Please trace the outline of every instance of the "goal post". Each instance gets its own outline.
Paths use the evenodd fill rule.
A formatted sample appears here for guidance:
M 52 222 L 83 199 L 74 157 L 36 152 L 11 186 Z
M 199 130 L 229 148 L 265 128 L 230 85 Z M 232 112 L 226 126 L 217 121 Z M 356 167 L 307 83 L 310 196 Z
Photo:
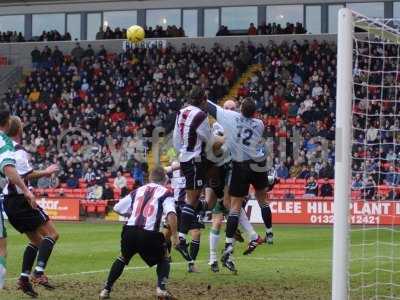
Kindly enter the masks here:
M 334 217 L 332 263 L 332 300 L 357 299 L 400 299 L 400 30 L 400 22 L 392 19 L 379 19 L 369 18 L 343 7 L 338 14 L 337 64 L 335 167 Z
M 334 203 L 334 215 L 332 269 L 332 300 L 347 299 L 348 244 L 349 220 L 349 206 L 351 193 L 350 186 L 351 181 L 350 177 L 351 163 L 350 159 L 351 147 L 351 131 L 352 93 L 353 38 L 353 19 L 352 10 L 345 8 L 341 8 L 338 14 L 337 63 L 336 119 L 335 154 L 335 180 Z

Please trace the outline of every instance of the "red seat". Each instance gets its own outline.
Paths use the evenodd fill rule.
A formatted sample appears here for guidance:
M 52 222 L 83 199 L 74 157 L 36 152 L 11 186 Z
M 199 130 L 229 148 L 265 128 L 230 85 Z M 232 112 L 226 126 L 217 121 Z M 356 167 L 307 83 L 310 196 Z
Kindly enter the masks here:
M 94 202 L 88 201 L 87 203 L 87 207 L 86 211 L 88 214 L 91 213 L 95 213 L 96 211 L 96 203 Z
M 294 184 L 296 179 L 294 178 L 287 178 L 289 179 L 284 180 L 285 183 L 290 184 Z

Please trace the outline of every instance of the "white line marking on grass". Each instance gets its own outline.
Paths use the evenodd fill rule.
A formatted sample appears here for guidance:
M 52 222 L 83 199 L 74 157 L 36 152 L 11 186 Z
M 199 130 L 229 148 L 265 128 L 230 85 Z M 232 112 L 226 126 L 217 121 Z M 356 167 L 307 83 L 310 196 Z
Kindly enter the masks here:
M 308 261 L 329 262 L 330 264 L 331 260 L 329 259 L 318 259 L 312 258 L 294 257 L 290 258 L 270 257 L 239 257 L 234 260 L 250 260 L 261 261 L 259 260 L 266 261 Z M 53 274 L 47 275 L 51 278 L 84 275 L 88 275 L 100 273 L 104 273 L 109 272 L 110 269 L 103 269 L 99 270 L 87 271 L 72 273 Z M 149 266 L 137 266 L 135 267 L 125 267 L 124 271 L 125 270 L 138 270 L 149 269 Z M 186 265 L 188 262 L 172 262 L 171 265 Z M 208 263 L 208 260 L 199 260 L 195 262 L 202 263 Z M 13 278 L 8 278 L 7 281 L 16 280 L 20 277 L 15 277 Z

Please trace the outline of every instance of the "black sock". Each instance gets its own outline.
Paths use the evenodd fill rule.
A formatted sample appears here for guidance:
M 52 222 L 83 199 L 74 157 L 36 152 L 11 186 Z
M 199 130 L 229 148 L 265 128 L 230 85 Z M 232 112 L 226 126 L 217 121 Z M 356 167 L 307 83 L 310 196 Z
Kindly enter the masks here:
M 23 257 L 21 275 L 21 277 L 24 277 L 29 278 L 29 274 L 30 274 L 36 258 L 38 251 L 38 247 L 30 243 L 29 243 L 25 249 Z
M 166 285 L 169 277 L 170 269 L 170 262 L 169 258 L 164 258 L 157 266 L 157 285 L 161 290 L 165 290 L 166 289 Z
M 107 281 L 105 287 L 107 290 L 111 291 L 112 288 L 116 280 L 120 277 L 123 272 L 125 265 L 126 265 L 125 262 L 124 258 L 120 257 L 114 261 L 114 262 L 110 270 Z
M 271 210 L 269 206 L 270 205 L 266 203 L 266 204 L 261 205 L 261 210 L 262 218 L 264 222 L 266 228 L 268 229 L 272 228 L 272 214 Z
M 190 246 L 190 255 L 193 261 L 195 261 L 197 257 L 199 251 L 200 245 L 200 241 L 196 240 L 192 240 Z
M 239 219 L 240 212 L 232 211 L 229 214 L 227 221 L 226 230 L 226 237 L 229 238 L 233 238 L 236 231 L 238 227 Z
M 44 237 L 39 247 L 37 262 L 37 266 L 35 272 L 40 274 L 43 273 L 43 272 L 46 267 L 49 258 L 52 252 L 55 242 L 51 237 L 45 236 L 47 237 Z
M 172 244 L 170 240 L 167 240 L 166 242 L 166 246 L 168 250 L 168 253 L 171 254 L 171 252 Z
M 182 209 L 181 218 L 181 222 L 179 230 L 180 233 L 187 234 L 189 230 L 190 225 L 193 223 L 196 216 L 195 217 L 195 212 L 194 207 L 188 204 L 185 204 Z

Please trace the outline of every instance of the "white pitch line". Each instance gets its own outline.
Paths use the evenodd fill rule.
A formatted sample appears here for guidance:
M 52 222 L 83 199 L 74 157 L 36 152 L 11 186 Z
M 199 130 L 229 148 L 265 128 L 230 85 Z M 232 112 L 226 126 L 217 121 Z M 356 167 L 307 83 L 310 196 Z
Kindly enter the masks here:
M 275 261 L 308 261 L 329 262 L 330 264 L 331 260 L 329 259 L 319 259 L 309 258 L 297 257 L 289 258 L 269 257 L 239 257 L 234 260 L 252 260 Z M 65 277 L 69 276 L 86 275 L 101 273 L 109 272 L 110 269 L 102 269 L 100 270 L 87 271 L 72 273 L 64 273 L 60 274 L 48 275 L 50 278 Z M 125 270 L 139 270 L 148 269 L 148 266 L 138 266 L 136 267 L 125 267 L 124 271 Z M 172 262 L 171 265 L 186 265 L 188 262 Z M 208 263 L 208 260 L 199 260 L 195 262 L 202 263 Z M 13 278 L 8 278 L 7 281 L 16 280 L 20 277 L 15 277 Z

